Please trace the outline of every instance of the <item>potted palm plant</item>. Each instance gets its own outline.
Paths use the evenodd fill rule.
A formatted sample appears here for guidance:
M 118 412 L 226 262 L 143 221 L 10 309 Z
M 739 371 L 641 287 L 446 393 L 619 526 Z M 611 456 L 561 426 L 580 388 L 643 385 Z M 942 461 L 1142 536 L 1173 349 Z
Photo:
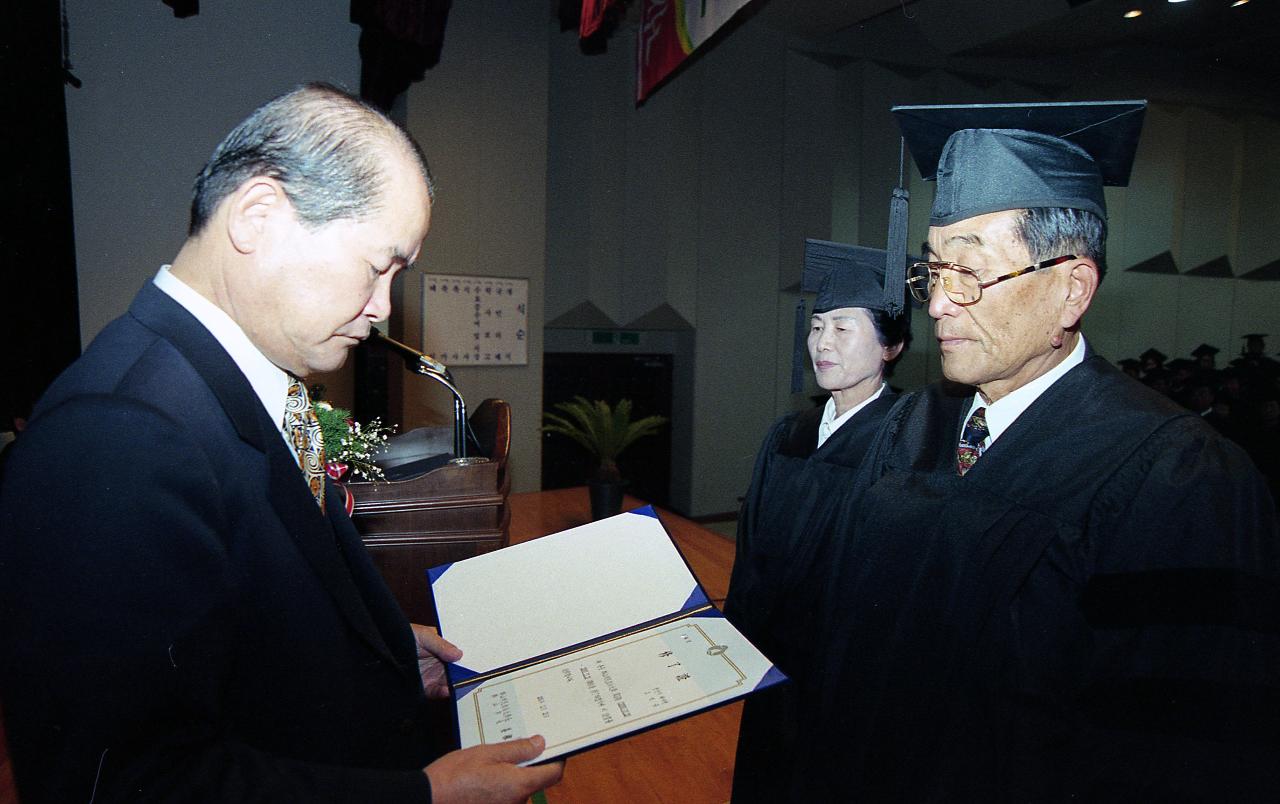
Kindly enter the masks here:
M 554 404 L 559 413 L 545 411 L 543 431 L 567 436 L 587 450 L 595 460 L 595 469 L 588 481 L 593 520 L 620 513 L 624 481 L 617 465 L 618 456 L 637 439 L 655 433 L 669 420 L 656 414 L 632 420 L 632 400 L 622 399 L 614 406 L 603 400 L 590 400 L 577 395 L 572 401 Z

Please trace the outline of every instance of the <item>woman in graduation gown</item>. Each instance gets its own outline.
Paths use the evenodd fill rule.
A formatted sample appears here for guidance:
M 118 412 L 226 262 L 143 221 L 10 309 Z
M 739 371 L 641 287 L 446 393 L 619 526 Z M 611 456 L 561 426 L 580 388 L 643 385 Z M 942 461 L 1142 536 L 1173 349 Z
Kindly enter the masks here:
M 884 378 L 909 342 L 909 317 L 900 297 L 887 300 L 883 286 L 885 251 L 815 240 L 807 241 L 802 291 L 818 293 L 811 318 L 805 320 L 802 301 L 798 309 L 793 391 L 800 391 L 806 349 L 819 386 L 831 394 L 825 404 L 783 416 L 772 426 L 758 454 L 751 482 L 740 512 L 736 557 L 724 612 L 793 681 L 747 699 L 741 726 L 733 789 L 733 801 L 781 801 L 773 768 L 789 761 L 790 752 L 798 749 L 790 701 L 804 686 L 800 673 L 812 664 L 804 660 L 803 618 L 816 590 L 802 585 L 813 559 L 816 538 L 850 486 L 868 447 L 898 395 L 888 388 Z

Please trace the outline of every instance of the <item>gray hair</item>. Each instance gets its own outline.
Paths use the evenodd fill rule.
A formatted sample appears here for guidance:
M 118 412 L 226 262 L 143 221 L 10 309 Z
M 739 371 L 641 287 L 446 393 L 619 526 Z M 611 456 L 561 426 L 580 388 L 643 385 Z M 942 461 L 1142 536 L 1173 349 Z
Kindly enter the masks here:
M 327 84 L 311 82 L 265 103 L 238 125 L 221 142 L 195 180 L 188 235 L 196 235 L 205 227 L 219 204 L 247 180 L 261 176 L 279 180 L 301 223 L 311 230 L 335 220 L 364 217 L 379 210 L 388 176 L 388 150 L 397 147 L 416 161 L 431 197 L 434 201 L 434 184 L 425 156 L 414 140 L 379 110 L 344 91 Z
M 1038 262 L 1069 254 L 1092 260 L 1098 266 L 1100 283 L 1105 271 L 1106 222 L 1094 213 L 1072 208 L 1034 208 L 1024 210 L 1016 226 L 1016 233 L 1027 248 L 1033 262 Z

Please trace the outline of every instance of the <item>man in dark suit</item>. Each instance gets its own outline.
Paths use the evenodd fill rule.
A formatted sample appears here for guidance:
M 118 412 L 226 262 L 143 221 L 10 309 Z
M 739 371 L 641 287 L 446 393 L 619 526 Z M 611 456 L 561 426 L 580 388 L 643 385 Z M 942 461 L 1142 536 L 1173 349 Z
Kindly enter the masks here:
M 790 770 L 795 801 L 1272 801 L 1280 779 L 1278 551 L 1274 502 L 1246 455 L 1193 414 L 1143 387 L 1091 351 L 1081 330 L 1105 266 L 1106 210 L 1103 183 L 1126 184 L 1144 103 L 902 107 L 895 110 L 924 177 L 937 179 L 925 261 L 912 266 L 909 284 L 934 321 L 946 381 L 903 396 L 884 420 L 822 559 L 828 596 L 813 618 L 795 626 L 817 645 L 821 684 L 798 714 L 798 726 L 816 745 Z
M 377 111 L 331 86 L 308 85 L 263 105 L 226 137 L 197 179 L 188 239 L 178 254 L 45 394 L 13 455 L 0 499 L 0 683 L 15 771 L 23 801 L 517 801 L 559 779 L 562 764 L 519 768 L 543 749 L 540 737 L 435 756 L 429 737 L 425 698 L 448 694 L 440 662 L 460 659 L 460 650 L 405 620 L 361 545 L 335 487 L 323 478 L 318 430 L 301 378 L 338 367 L 375 322 L 388 316 L 390 282 L 415 258 L 428 228 L 433 194 L 427 164 L 411 138 Z

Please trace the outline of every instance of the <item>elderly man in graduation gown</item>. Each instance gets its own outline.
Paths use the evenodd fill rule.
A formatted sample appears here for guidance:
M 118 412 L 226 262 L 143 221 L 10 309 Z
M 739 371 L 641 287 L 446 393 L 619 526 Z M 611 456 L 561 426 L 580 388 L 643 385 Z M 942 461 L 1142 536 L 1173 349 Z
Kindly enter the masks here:
M 411 138 L 377 110 L 330 86 L 310 84 L 262 105 L 223 140 L 196 181 L 189 237 L 180 250 L 45 394 L 12 457 L 0 496 L 0 688 L 18 788 L 24 802 L 335 802 L 518 801 L 559 778 L 560 766 L 517 767 L 543 750 L 540 738 L 437 754 L 425 694 L 447 695 L 440 660 L 456 661 L 462 654 L 426 628 L 410 627 L 373 565 L 345 511 L 341 491 L 324 477 L 319 427 L 301 378 L 340 367 L 351 349 L 389 312 L 390 283 L 417 257 L 433 206 L 427 164 Z
M 1104 273 L 1106 221 L 1103 183 L 1125 184 L 1145 103 L 895 108 L 909 147 L 925 177 L 938 180 L 925 263 L 914 264 L 907 282 L 928 304 L 948 381 L 905 396 L 888 415 L 861 473 L 858 492 L 825 543 L 830 583 L 813 639 L 821 644 L 821 688 L 796 714 L 813 741 L 790 779 L 792 801 L 930 801 L 1273 800 L 1279 787 L 1277 552 L 1275 505 L 1246 455 L 1193 414 L 1146 389 L 1093 352 L 1081 330 Z
M 818 538 L 850 488 L 871 440 L 897 398 L 884 379 L 909 342 L 909 313 L 901 283 L 885 288 L 886 251 L 811 239 L 806 244 L 801 291 L 817 293 L 811 318 L 804 315 L 804 301 L 797 307 L 792 392 L 803 390 L 804 362 L 812 366 L 818 386 L 831 394 L 824 404 L 780 417 L 764 439 L 740 514 L 735 560 L 725 613 L 792 681 L 747 700 L 740 730 L 733 791 L 734 802 L 778 800 L 780 776 L 772 769 L 792 763 L 788 753 L 803 747 L 790 713 L 808 680 L 802 676 L 811 663 L 802 656 L 810 645 L 792 624 L 814 605 L 813 586 L 804 583 L 812 569 Z

